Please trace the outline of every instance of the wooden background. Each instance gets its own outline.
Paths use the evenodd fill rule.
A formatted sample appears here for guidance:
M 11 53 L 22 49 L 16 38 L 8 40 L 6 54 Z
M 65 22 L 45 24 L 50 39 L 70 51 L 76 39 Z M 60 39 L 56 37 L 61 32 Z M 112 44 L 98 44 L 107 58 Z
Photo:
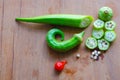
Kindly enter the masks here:
M 0 0 L 0 80 L 120 80 L 120 36 L 119 38 L 120 30 L 120 26 L 119 28 L 120 22 L 120 0 Z M 48 14 L 60 13 L 79 14 L 86 14 L 94 16 L 95 19 L 97 19 L 97 15 L 99 8 L 103 7 L 104 6 L 108 6 L 112 8 L 114 12 L 114 15 L 113 20 L 117 23 L 116 32 L 118 36 L 117 37 L 117 38 L 110 48 L 105 54 L 103 59 L 101 59 L 98 61 L 92 61 L 90 58 L 90 52 L 89 50 L 85 48 L 84 41 L 81 45 L 70 51 L 65 54 L 59 54 L 53 50 L 49 49 L 46 43 L 45 38 L 47 31 L 54 27 L 56 27 L 64 31 L 65 33 L 65 39 L 67 39 L 71 38 L 74 33 L 77 33 L 82 31 L 79 29 L 75 29 L 67 27 L 62 27 L 47 25 L 38 24 L 24 23 L 19 23 L 15 21 L 16 16 L 17 17 L 30 17 Z M 68 61 L 68 64 L 66 65 L 64 70 L 60 73 L 55 72 L 53 67 L 55 62 L 59 60 L 64 60 L 64 59 Z M 90 36 L 92 28 L 92 24 L 91 26 L 85 29 L 86 35 L 85 33 L 84 40 L 88 37 Z M 76 60 L 76 55 L 77 53 L 81 54 L 81 55 L 80 59 Z

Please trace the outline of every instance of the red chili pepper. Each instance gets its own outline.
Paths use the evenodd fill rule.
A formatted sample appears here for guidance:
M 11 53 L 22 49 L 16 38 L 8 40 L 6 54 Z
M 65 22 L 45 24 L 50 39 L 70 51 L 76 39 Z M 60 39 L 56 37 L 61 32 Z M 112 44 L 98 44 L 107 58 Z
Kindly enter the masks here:
M 54 66 L 55 70 L 60 71 L 61 71 L 65 68 L 64 67 L 67 62 L 68 61 L 58 61 L 60 62 L 56 62 Z

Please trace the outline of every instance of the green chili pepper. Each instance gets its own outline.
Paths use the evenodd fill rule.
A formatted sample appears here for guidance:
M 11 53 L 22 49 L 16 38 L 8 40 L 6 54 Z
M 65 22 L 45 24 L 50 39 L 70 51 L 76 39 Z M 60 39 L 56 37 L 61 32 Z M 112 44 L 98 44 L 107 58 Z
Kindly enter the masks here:
M 29 18 L 16 18 L 17 21 L 31 22 L 34 23 L 43 23 L 55 25 L 68 26 L 80 28 L 84 28 L 88 27 L 93 20 L 93 17 L 92 16 L 84 15 L 78 15 L 64 14 L 55 14 L 51 15 L 48 15 L 35 17 Z
M 57 29 L 53 28 L 55 29 L 51 29 L 50 32 L 49 30 L 46 36 L 46 40 L 48 44 L 48 46 L 55 50 L 55 51 L 64 52 L 65 52 L 75 47 L 81 43 L 83 39 L 84 33 L 84 31 L 80 33 L 76 34 L 74 34 L 72 38 L 68 40 L 65 40 L 64 42 L 64 34 L 61 30 Z M 61 37 L 61 41 L 57 41 L 55 36 L 57 35 L 60 35 Z

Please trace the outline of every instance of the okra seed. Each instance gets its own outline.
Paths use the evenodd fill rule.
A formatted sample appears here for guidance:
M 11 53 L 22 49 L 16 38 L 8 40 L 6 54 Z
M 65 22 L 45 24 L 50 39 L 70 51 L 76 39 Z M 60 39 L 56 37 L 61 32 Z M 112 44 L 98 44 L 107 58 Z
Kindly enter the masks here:
M 97 50 L 94 50 L 95 53 L 97 53 Z
M 97 55 L 95 54 L 94 54 L 93 57 Z
M 96 56 L 94 56 L 94 60 L 97 60 L 99 58 Z
M 101 54 L 100 50 L 99 52 L 98 50 L 98 54 Z
M 78 54 L 77 53 L 76 58 L 80 58 L 80 54 Z
M 92 52 L 92 55 L 96 54 L 94 53 L 96 52 Z

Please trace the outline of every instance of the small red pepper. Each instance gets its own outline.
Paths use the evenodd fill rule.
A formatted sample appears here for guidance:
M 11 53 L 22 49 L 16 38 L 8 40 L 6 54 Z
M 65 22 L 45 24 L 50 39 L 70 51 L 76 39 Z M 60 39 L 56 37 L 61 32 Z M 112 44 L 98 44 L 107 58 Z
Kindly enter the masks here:
M 65 65 L 67 62 L 68 61 L 63 60 L 65 61 L 59 61 L 55 63 L 54 67 L 56 71 L 62 71 L 63 70 Z

